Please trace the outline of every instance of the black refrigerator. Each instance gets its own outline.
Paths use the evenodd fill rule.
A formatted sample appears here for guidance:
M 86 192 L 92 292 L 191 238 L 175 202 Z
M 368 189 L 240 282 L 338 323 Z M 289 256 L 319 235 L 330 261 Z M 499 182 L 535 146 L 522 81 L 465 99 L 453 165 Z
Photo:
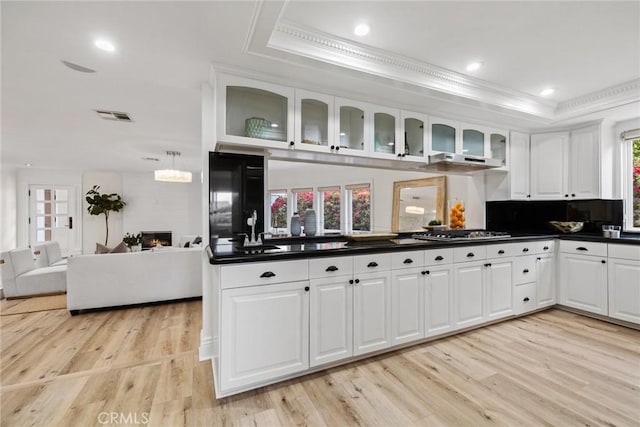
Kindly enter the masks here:
M 209 206 L 210 244 L 214 244 L 218 238 L 230 238 L 242 233 L 250 234 L 251 226 L 247 225 L 247 219 L 251 217 L 253 210 L 257 212 L 258 218 L 255 229 L 256 235 L 264 230 L 264 205 L 265 195 L 264 184 L 265 160 L 264 156 L 227 153 L 209 152 Z

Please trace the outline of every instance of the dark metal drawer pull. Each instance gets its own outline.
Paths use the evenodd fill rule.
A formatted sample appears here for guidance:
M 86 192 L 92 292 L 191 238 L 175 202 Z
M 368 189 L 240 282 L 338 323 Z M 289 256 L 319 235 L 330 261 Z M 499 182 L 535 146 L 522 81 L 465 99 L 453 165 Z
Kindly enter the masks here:
M 361 282 L 360 281 L 359 279 L 355 279 L 355 283 L 357 284 Z
M 269 271 L 266 271 L 268 272 L 265 272 L 259 277 L 264 278 L 269 278 L 277 276 L 273 272 Z
M 442 256 L 438 256 L 433 259 L 436 261 L 442 261 L 444 258 Z
M 549 247 L 548 246 L 544 246 L 543 249 L 543 250 L 547 251 L 545 250 L 549 250 Z
M 576 250 L 583 251 L 588 251 L 588 249 L 584 247 L 577 247 Z
M 474 253 L 471 252 L 467 254 L 466 257 L 470 258 L 475 256 Z
M 366 266 L 370 268 L 376 267 L 378 266 L 377 262 L 371 262 Z
M 424 275 L 429 275 L 430 273 L 430 271 L 426 270 L 425 271 L 421 271 L 421 274 Z
M 413 260 L 409 258 L 406 259 L 402 262 L 405 264 L 409 264 L 413 263 Z
M 490 263 L 485 263 L 484 266 L 486 267 L 490 267 L 493 265 Z
M 528 302 L 530 300 L 529 297 L 525 297 L 523 300 L 524 302 Z
M 523 273 L 529 273 L 529 269 L 525 269 L 524 268 Z
M 500 254 L 500 255 L 505 253 L 504 250 L 500 250 L 499 249 L 498 254 Z
M 522 251 L 524 252 L 528 252 L 529 250 L 529 249 L 525 247 L 525 249 L 524 247 Z
M 351 278 L 349 281 L 349 284 L 353 284 L 354 282 L 353 278 L 352 280 Z
M 336 266 L 330 265 L 332 266 L 327 267 L 325 271 L 327 272 L 331 272 L 338 271 L 338 268 Z
M 307 292 L 310 290 L 310 287 L 307 286 L 303 289 Z

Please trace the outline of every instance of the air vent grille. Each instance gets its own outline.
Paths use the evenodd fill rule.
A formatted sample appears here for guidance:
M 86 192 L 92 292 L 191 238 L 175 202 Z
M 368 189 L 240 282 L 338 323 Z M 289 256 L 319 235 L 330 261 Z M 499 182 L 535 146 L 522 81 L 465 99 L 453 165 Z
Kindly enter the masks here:
M 106 120 L 110 120 L 127 122 L 131 122 L 133 121 L 128 113 L 122 112 L 103 110 L 95 110 L 98 115 L 102 118 Z

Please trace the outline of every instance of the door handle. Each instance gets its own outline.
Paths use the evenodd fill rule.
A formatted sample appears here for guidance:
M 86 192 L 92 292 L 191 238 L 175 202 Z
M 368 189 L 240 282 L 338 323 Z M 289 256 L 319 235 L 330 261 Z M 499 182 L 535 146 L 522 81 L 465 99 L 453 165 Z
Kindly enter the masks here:
M 68 217 L 68 219 L 69 229 L 73 229 L 73 217 L 69 216 L 71 217 Z

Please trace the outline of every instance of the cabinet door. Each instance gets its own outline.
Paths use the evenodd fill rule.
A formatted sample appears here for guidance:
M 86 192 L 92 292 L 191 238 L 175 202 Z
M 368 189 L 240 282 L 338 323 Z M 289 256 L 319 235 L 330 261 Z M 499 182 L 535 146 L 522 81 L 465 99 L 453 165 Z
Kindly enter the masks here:
M 378 106 L 370 106 L 373 118 L 373 142 L 371 146 L 370 156 L 375 157 L 388 158 L 393 159 L 397 158 L 397 154 L 402 154 L 404 151 L 401 136 L 400 138 L 399 110 Z
M 342 359 L 351 356 L 353 352 L 353 289 L 349 281 L 353 280 L 352 276 L 339 276 L 328 278 L 311 280 L 310 309 L 310 367 Z
M 483 157 L 488 157 L 490 153 L 488 149 L 488 139 L 489 135 L 488 130 L 480 126 L 461 124 L 460 126 L 462 134 L 462 150 L 461 154 Z
M 459 135 L 459 122 L 434 117 L 430 117 L 429 121 L 430 125 L 430 154 L 435 154 L 443 152 L 452 153 L 461 152 L 462 148 L 461 139 Z
M 608 268 L 608 286 L 609 316 L 618 319 L 640 324 L 640 261 L 617 259 L 610 258 Z
M 462 263 L 458 265 L 454 265 L 454 280 L 455 322 L 456 328 L 461 328 L 481 323 L 484 319 L 484 308 L 485 294 L 483 290 L 484 283 L 485 269 L 483 262 L 474 262 L 470 263 Z
M 500 261 L 492 260 L 486 271 L 486 282 L 485 286 L 487 291 L 487 311 L 487 320 L 491 320 L 501 318 L 509 315 L 513 313 L 513 303 L 512 260 L 500 260 Z
M 385 348 L 391 346 L 391 272 L 375 273 L 359 274 L 355 276 L 354 291 L 354 356 Z
M 423 301 L 424 281 L 421 268 L 410 268 L 412 269 L 397 270 L 392 273 L 391 294 L 392 345 L 400 344 L 417 340 L 424 336 L 424 316 Z
M 218 80 L 218 103 L 217 108 L 218 140 L 267 147 L 288 147 L 294 136 L 294 90 L 290 88 L 228 75 L 219 75 Z
M 588 256 L 569 254 L 561 254 L 560 259 L 561 278 L 560 295 L 560 304 L 599 314 L 606 315 L 608 311 L 607 302 L 607 267 L 605 258 L 594 256 Z
M 341 98 L 335 98 L 335 122 L 336 124 L 334 132 L 335 136 L 334 141 L 338 148 L 333 152 L 364 156 L 368 154 L 369 150 L 369 146 L 366 142 L 371 140 L 371 121 L 369 105 L 364 103 Z
M 530 189 L 529 185 L 530 173 L 529 169 L 530 167 L 529 135 L 515 132 L 511 132 L 509 146 L 510 157 L 509 158 L 509 170 L 510 198 L 514 200 L 520 199 L 525 200 L 530 198 Z
M 570 147 L 569 153 L 570 157 L 570 172 L 569 191 L 570 197 L 579 199 L 600 198 L 600 170 L 599 166 L 600 162 L 600 148 L 599 127 L 576 130 L 571 132 Z
M 432 268 L 427 268 L 425 276 L 425 301 L 424 305 L 425 327 L 425 335 L 430 336 L 437 335 L 449 331 L 453 329 L 453 289 L 452 270 L 451 266 L 440 266 Z
M 424 159 L 428 150 L 427 146 L 428 128 L 428 120 L 426 115 L 412 112 L 401 111 L 401 123 L 402 127 L 401 142 L 398 153 L 403 155 L 404 158 L 411 158 L 414 160 Z
M 335 150 L 334 133 L 334 125 L 335 121 L 334 112 L 334 100 L 333 96 L 296 89 L 295 94 L 296 101 L 295 106 L 295 148 L 313 151 L 319 151 L 330 152 Z
M 555 133 L 532 135 L 530 143 L 530 157 L 531 161 L 530 165 L 531 193 L 532 198 L 540 200 L 563 199 L 568 196 L 568 133 Z
M 506 167 L 509 154 L 509 146 L 508 142 L 507 131 L 501 131 L 491 130 L 489 133 L 488 153 L 488 157 L 501 160 L 502 164 L 502 167 Z
M 221 295 L 221 317 L 220 368 L 222 389 L 227 390 L 272 379 L 284 375 L 306 370 L 309 366 L 309 291 L 309 281 L 222 290 Z
M 555 270 L 554 256 L 543 256 L 536 259 L 536 273 L 537 283 L 536 281 L 537 306 L 542 307 L 556 304 Z

